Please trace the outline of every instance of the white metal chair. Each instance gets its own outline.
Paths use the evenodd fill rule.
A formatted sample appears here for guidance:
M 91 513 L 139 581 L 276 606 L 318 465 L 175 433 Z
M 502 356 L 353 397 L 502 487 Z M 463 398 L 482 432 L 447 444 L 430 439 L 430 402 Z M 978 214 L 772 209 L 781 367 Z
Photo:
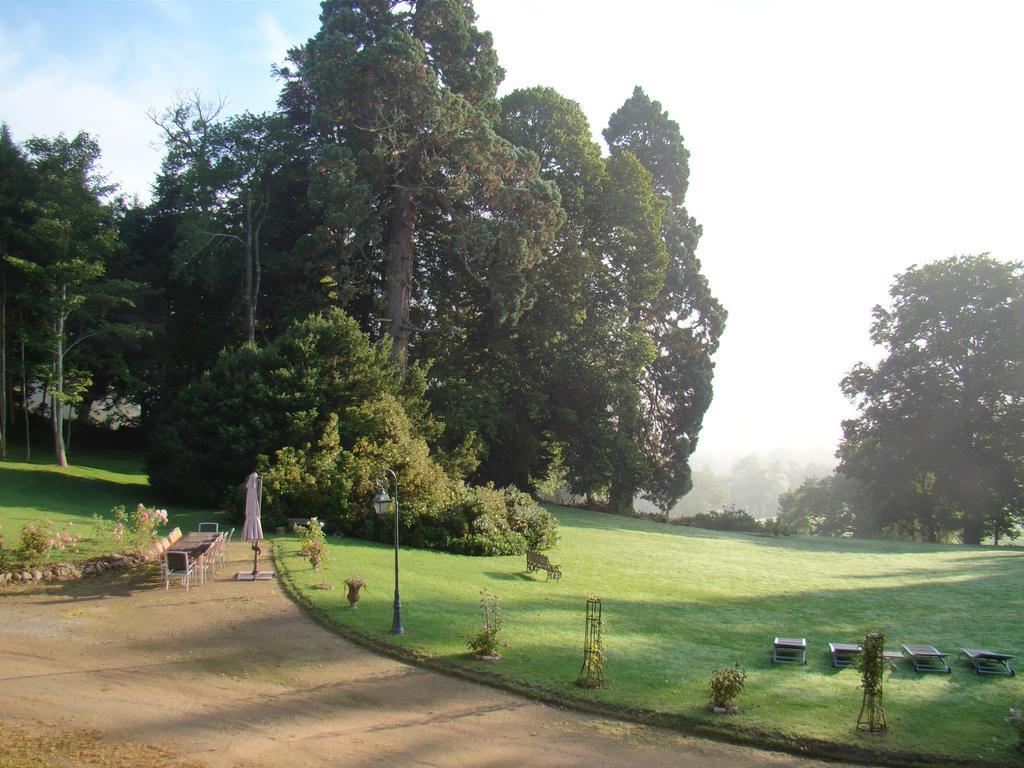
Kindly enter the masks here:
M 223 536 L 220 543 L 218 556 L 221 564 L 225 566 L 227 562 L 228 550 L 235 529 L 233 527 L 228 533 Z
M 187 552 L 167 551 L 162 561 L 163 576 L 165 583 L 165 590 L 169 589 L 171 578 L 180 578 L 187 591 L 191 580 L 196 577 L 196 562 L 190 558 Z

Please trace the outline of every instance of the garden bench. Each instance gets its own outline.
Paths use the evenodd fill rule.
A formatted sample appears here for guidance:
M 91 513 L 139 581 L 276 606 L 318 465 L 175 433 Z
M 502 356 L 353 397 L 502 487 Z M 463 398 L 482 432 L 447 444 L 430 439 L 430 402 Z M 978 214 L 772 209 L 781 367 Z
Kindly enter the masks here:
M 882 655 L 883 659 L 889 666 L 891 670 L 896 671 L 896 663 L 903 660 L 905 657 L 901 651 L 895 650 L 891 650 L 887 651 L 883 651 Z
M 794 663 L 803 665 L 807 665 L 807 643 L 805 638 L 781 637 L 775 637 L 773 642 L 771 658 L 772 663 Z
M 532 550 L 527 550 L 526 554 L 527 562 L 527 572 L 533 572 L 539 570 L 544 570 L 547 574 L 546 579 L 553 579 L 557 581 L 561 578 L 561 569 L 559 565 L 551 563 L 547 556 Z
M 836 668 L 855 666 L 863 650 L 862 646 L 858 644 L 836 643 L 829 643 L 829 647 L 832 658 L 832 666 Z

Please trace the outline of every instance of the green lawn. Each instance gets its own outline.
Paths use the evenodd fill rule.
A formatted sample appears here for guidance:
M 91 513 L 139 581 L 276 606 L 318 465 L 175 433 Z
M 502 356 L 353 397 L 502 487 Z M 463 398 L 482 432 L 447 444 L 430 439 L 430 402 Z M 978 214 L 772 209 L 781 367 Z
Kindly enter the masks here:
M 565 573 L 560 583 L 526 573 L 524 557 L 474 558 L 420 550 L 401 551 L 401 592 L 406 636 L 391 638 L 393 555 L 391 548 L 359 541 L 332 539 L 324 580 L 338 585 L 332 592 L 311 589 L 319 579 L 299 557 L 294 539 L 279 540 L 279 559 L 295 589 L 338 623 L 448 663 L 497 671 L 517 684 L 547 688 L 566 696 L 655 711 L 690 726 L 776 732 L 788 739 L 818 739 L 868 749 L 921 753 L 1000 763 L 1020 762 L 1009 727 L 1002 722 L 1011 703 L 1024 700 L 1023 678 L 979 678 L 965 663 L 955 663 L 952 675 L 919 675 L 906 663 L 887 676 L 885 694 L 890 733 L 882 738 L 859 735 L 854 728 L 860 702 L 858 671 L 832 669 L 826 648 L 829 641 L 857 642 L 868 629 L 884 628 L 889 648 L 904 643 L 930 643 L 955 654 L 957 646 L 984 646 L 1024 656 L 1021 619 L 1024 606 L 1024 550 L 793 537 L 778 539 L 712 532 L 553 507 L 561 523 L 562 542 L 548 554 Z M 603 598 L 607 687 L 586 692 L 573 686 L 582 658 L 585 601 L 588 594 Z M 470 659 L 465 641 L 479 624 L 478 598 L 481 586 L 500 596 L 508 645 L 497 665 Z M 706 714 L 707 679 L 713 667 L 740 662 L 749 673 L 738 717 Z M 774 635 L 805 636 L 810 646 L 808 667 L 772 666 L 767 657 Z M 357 611 L 348 610 L 341 581 L 355 572 L 366 577 L 369 587 Z
M 125 453 L 109 453 L 74 457 L 75 465 L 60 470 L 49 456 L 29 462 L 0 461 L 0 535 L 4 536 L 8 546 L 16 546 L 21 526 L 28 522 L 52 520 L 56 530 L 71 522 L 71 535 L 82 536 L 76 553 L 54 553 L 53 559 L 80 559 L 112 552 L 114 545 L 98 535 L 92 516 L 96 513 L 105 518 L 111 518 L 110 510 L 119 503 L 130 509 L 140 502 L 149 505 L 163 506 L 150 490 L 146 476 L 140 470 L 140 460 L 137 455 Z M 169 511 L 169 528 L 179 527 L 184 531 L 195 530 L 200 520 L 224 520 L 226 513 L 170 507 Z
M 526 573 L 524 557 L 474 558 L 420 550 L 401 550 L 404 638 L 390 637 L 393 589 L 393 552 L 389 547 L 355 540 L 331 539 L 326 574 L 317 577 L 297 554 L 297 542 L 291 537 L 278 539 L 278 562 L 292 588 L 331 618 L 380 642 L 394 643 L 443 663 L 500 674 L 516 686 L 546 689 L 561 696 L 650 711 L 690 729 L 776 734 L 788 740 L 811 739 L 867 750 L 931 754 L 992 763 L 1020 763 L 1004 718 L 1011 703 L 1024 701 L 1023 678 L 979 678 L 961 661 L 950 675 L 917 675 L 904 663 L 886 678 L 886 709 L 891 731 L 884 737 L 860 736 L 853 728 L 860 702 L 857 671 L 831 669 L 827 654 L 828 641 L 857 641 L 867 629 L 885 628 L 890 648 L 905 642 L 931 643 L 954 654 L 958 645 L 983 645 L 1024 656 L 1024 550 L 802 538 L 770 538 L 703 531 L 555 507 L 563 539 L 548 555 L 564 569 L 560 583 Z M 81 557 L 109 550 L 109 544 L 93 538 L 92 513 L 107 514 L 114 504 L 163 504 L 152 495 L 133 455 L 76 457 L 77 465 L 61 471 L 48 462 L 0 462 L 0 530 L 10 541 L 27 520 L 70 521 L 83 537 Z M 572 685 L 581 664 L 585 600 L 589 594 L 603 598 L 607 687 L 587 692 Z M 478 626 L 480 587 L 500 595 L 508 645 L 497 664 L 473 661 L 464 642 Z M 739 661 L 749 673 L 738 716 L 711 716 L 704 710 L 710 670 Z M 767 662 L 770 642 L 774 635 L 807 636 L 810 648 L 808 667 L 774 667 Z M 224 519 L 223 513 L 169 508 L 171 524 L 192 531 L 200 519 Z M 358 611 L 348 610 L 342 580 L 357 572 L 369 581 Z M 321 579 L 337 585 L 331 592 L 311 589 Z

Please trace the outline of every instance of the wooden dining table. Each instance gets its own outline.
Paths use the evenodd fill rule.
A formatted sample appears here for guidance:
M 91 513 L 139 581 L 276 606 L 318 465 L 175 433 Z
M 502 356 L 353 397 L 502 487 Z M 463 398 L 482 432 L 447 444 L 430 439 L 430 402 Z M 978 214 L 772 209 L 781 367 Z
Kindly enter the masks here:
M 169 552 L 183 552 L 188 554 L 190 560 L 195 562 L 199 572 L 201 583 L 205 583 L 205 566 L 215 560 L 217 553 L 217 546 L 223 537 L 224 533 L 214 532 L 189 532 L 165 550 Z

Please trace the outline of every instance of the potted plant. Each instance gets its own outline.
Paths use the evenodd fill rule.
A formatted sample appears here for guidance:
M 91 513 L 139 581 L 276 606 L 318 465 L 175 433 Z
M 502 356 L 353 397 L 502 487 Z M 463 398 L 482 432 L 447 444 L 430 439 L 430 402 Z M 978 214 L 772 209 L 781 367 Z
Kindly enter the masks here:
M 356 609 L 358 601 L 360 598 L 360 589 L 366 586 L 366 582 L 360 575 L 354 575 L 343 582 L 348 587 L 347 598 L 351 609 Z
M 746 674 L 738 662 L 732 667 L 720 668 L 713 670 L 709 683 L 711 694 L 711 700 L 708 705 L 709 710 L 717 714 L 734 714 L 738 712 L 738 706 L 735 702 L 735 698 L 739 695 L 745 682 Z
M 320 576 L 322 567 L 326 564 L 327 557 L 326 546 L 326 536 L 324 532 L 324 524 L 315 517 L 311 517 L 306 525 L 296 524 L 294 528 L 299 537 L 301 544 L 301 554 L 308 559 L 315 572 Z M 322 582 L 313 586 L 318 589 L 331 589 L 332 585 Z
M 467 645 L 473 652 L 475 659 L 494 661 L 500 660 L 499 645 L 499 634 L 502 625 L 498 597 L 488 592 L 486 588 L 481 588 L 481 598 L 482 624 L 480 630 L 468 640 Z

